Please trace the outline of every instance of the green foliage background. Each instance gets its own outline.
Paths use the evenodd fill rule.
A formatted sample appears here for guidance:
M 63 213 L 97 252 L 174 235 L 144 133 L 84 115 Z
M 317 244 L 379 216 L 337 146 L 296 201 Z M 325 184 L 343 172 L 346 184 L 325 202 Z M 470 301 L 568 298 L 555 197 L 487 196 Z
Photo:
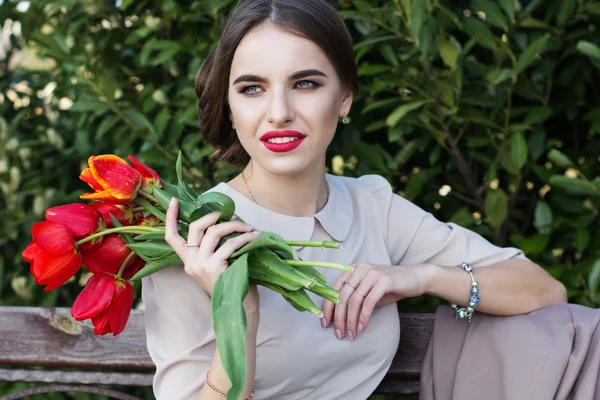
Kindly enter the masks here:
M 332 173 L 354 176 L 375 172 L 388 178 L 399 193 L 444 221 L 454 222 L 478 232 L 500 246 L 517 246 L 566 285 L 571 302 L 593 307 L 600 306 L 600 83 L 600 3 L 593 0 L 351 0 L 331 2 L 345 19 L 353 35 L 361 82 L 361 94 L 354 102 L 348 126 L 341 126 L 329 150 L 328 167 Z M 177 150 L 184 151 L 186 179 L 205 189 L 232 176 L 236 170 L 224 164 L 212 165 L 208 157 L 215 151 L 202 140 L 197 125 L 193 84 L 196 71 L 217 40 L 233 0 L 119 0 L 38 0 L 23 8 L 25 2 L 5 0 L 0 7 L 3 39 L 0 55 L 0 300 L 5 305 L 70 306 L 80 289 L 77 283 L 48 293 L 36 286 L 19 254 L 29 241 L 31 225 L 42 218 L 46 207 L 76 201 L 86 186 L 77 177 L 89 155 L 102 153 L 135 154 L 167 178 L 172 178 Z M 399 308 L 409 311 L 433 311 L 439 300 L 426 298 L 403 301 Z

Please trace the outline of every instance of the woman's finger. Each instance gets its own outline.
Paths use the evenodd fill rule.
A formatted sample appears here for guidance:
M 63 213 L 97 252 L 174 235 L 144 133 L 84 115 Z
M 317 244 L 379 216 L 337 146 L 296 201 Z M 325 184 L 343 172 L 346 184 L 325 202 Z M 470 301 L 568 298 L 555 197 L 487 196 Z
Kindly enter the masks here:
M 184 247 L 185 239 L 178 234 L 178 224 L 177 220 L 178 214 L 178 204 L 177 199 L 173 197 L 169 204 L 166 214 L 165 227 L 165 241 L 169 244 L 184 263 L 186 262 L 186 248 Z
M 221 260 L 225 260 L 229 258 L 232 254 L 245 245 L 258 237 L 261 231 L 252 231 L 228 240 L 214 253 L 214 257 Z
M 383 286 L 379 285 L 375 285 L 370 291 L 364 301 L 362 305 L 362 309 L 358 320 L 358 324 L 363 327 L 362 331 L 366 330 L 368 324 L 371 316 L 376 306 L 379 301 L 385 294 L 385 290 Z
M 220 212 L 216 211 L 204 216 L 190 223 L 188 230 L 187 244 L 198 246 L 202 241 L 206 230 L 216 222 L 220 216 Z
M 206 232 L 202 240 L 199 253 L 204 257 L 207 258 L 213 255 L 217 246 L 220 242 L 221 238 L 235 232 L 246 233 L 254 229 L 251 225 L 236 221 L 230 221 L 207 227 Z
M 321 324 L 323 328 L 328 328 L 333 318 L 335 304 L 328 300 L 324 300 L 323 306 L 321 310 L 323 312 L 323 316 L 321 319 Z M 334 289 L 339 292 L 344 285 L 344 281 L 350 276 L 350 273 L 346 272 L 334 281 L 334 283 L 330 286 Z
M 357 289 L 353 292 L 348 302 L 346 325 L 346 332 L 350 340 L 356 338 L 358 333 L 364 331 L 364 325 L 361 325 L 361 329 L 358 328 L 359 322 L 359 317 L 364 306 L 364 303 L 370 294 L 375 283 L 373 275 L 367 275 L 359 285 L 357 285 Z

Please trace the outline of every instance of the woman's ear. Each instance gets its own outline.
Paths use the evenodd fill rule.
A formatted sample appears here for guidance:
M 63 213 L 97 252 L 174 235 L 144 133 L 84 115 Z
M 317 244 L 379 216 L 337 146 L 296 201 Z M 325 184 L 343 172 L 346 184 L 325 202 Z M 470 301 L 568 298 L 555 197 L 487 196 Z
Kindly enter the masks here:
M 342 118 L 347 115 L 349 114 L 351 107 L 353 99 L 353 95 L 351 90 L 347 89 L 345 89 L 342 95 L 342 99 L 340 111 L 340 118 Z

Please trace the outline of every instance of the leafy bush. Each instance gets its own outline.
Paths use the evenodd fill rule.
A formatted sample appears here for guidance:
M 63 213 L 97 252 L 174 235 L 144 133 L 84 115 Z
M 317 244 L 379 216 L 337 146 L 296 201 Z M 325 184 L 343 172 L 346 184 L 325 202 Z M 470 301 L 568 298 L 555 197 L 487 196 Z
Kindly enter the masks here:
M 594 307 L 600 306 L 600 161 L 600 4 L 592 0 L 393 0 L 333 1 L 353 33 L 362 88 L 350 114 L 351 123 L 339 130 L 329 152 L 328 165 L 332 173 L 353 176 L 375 172 L 388 178 L 399 194 L 431 212 L 440 220 L 455 222 L 481 234 L 500 246 L 515 245 L 567 285 L 570 301 Z M 36 286 L 19 254 L 29 241 L 29 229 L 47 206 L 76 201 L 84 186 L 76 177 L 88 155 L 101 153 L 134 154 L 169 177 L 178 148 L 184 150 L 186 179 L 205 189 L 237 172 L 226 164 L 212 165 L 208 160 L 214 149 L 203 142 L 197 126 L 193 80 L 202 60 L 215 45 L 234 0 L 157 1 L 41 0 L 29 3 L 5 0 L 0 7 L 0 17 L 7 46 L 0 61 L 2 86 L 0 101 L 0 245 L 0 293 L 4 305 L 71 305 L 78 289 L 65 287 L 47 294 Z M 439 300 L 428 298 L 400 302 L 401 309 L 432 311 Z

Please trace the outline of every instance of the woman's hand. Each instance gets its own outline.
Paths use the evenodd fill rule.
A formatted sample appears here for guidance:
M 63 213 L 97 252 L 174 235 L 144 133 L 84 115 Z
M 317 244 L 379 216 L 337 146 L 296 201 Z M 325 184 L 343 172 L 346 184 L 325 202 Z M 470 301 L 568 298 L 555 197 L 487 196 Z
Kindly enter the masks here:
M 237 250 L 258 237 L 259 231 L 253 231 L 253 227 L 238 221 L 230 221 L 214 225 L 221 213 L 213 212 L 193 222 L 189 226 L 187 241 L 179 235 L 177 227 L 178 201 L 173 197 L 166 214 L 166 221 L 165 240 L 179 256 L 183 262 L 185 272 L 197 281 L 204 290 L 211 296 L 217 279 L 229 265 L 228 258 Z M 244 306 L 247 312 L 258 312 L 258 293 L 255 287 L 251 287 L 244 301 Z M 217 250 L 217 245 L 223 237 L 235 232 L 241 232 L 239 236 L 229 239 Z
M 403 298 L 420 296 L 425 293 L 428 280 L 428 269 L 426 263 L 412 266 L 397 266 L 375 265 L 362 263 L 355 266 L 354 272 L 342 274 L 331 286 L 340 292 L 340 304 L 336 305 L 326 300 L 322 310 L 324 315 L 322 322 L 323 327 L 327 328 L 333 320 L 337 339 L 343 339 L 347 333 L 349 339 L 353 341 L 357 334 L 365 330 L 375 307 L 381 307 L 398 301 Z

